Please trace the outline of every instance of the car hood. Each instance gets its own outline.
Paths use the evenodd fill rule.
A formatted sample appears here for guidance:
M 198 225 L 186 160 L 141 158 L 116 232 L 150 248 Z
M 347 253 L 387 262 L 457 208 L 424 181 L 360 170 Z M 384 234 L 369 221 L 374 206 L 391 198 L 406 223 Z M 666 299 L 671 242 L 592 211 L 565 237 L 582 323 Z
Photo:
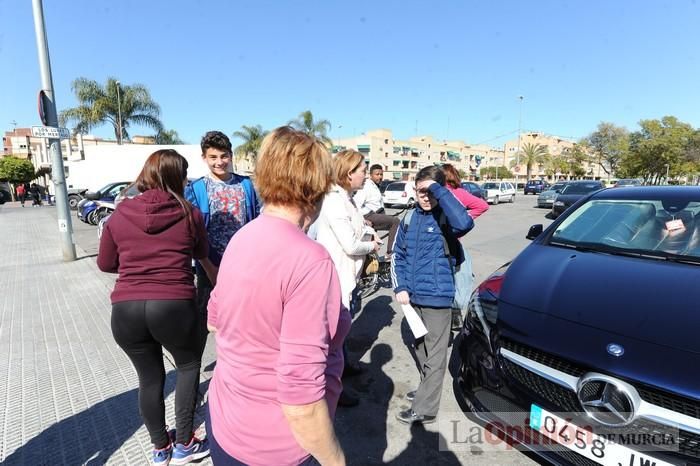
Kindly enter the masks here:
M 506 275 L 500 297 L 505 302 L 530 310 L 608 332 L 700 354 L 700 338 L 696 335 L 700 325 L 700 313 L 696 312 L 700 301 L 700 289 L 697 285 L 700 266 L 654 260 L 578 251 L 537 244 L 532 244 L 512 263 Z M 546 274 L 532 273 L 547 270 Z M 515 275 L 517 280 L 508 280 Z
M 700 396 L 700 372 L 690 368 L 700 367 L 700 338 L 696 335 L 700 324 L 700 313 L 696 312 L 700 298 L 700 287 L 696 286 L 700 266 L 583 252 L 532 244 L 509 267 L 501 290 L 498 311 L 498 327 L 502 335 L 591 368 L 661 387 L 696 398 Z M 621 345 L 626 349 L 622 357 L 611 356 L 606 349 L 611 342 Z M 549 271 L 546 275 L 532 273 L 543 270 Z
M 559 194 L 554 191 L 542 191 L 544 192 L 540 193 L 539 197 L 544 198 L 553 198 L 557 196 Z

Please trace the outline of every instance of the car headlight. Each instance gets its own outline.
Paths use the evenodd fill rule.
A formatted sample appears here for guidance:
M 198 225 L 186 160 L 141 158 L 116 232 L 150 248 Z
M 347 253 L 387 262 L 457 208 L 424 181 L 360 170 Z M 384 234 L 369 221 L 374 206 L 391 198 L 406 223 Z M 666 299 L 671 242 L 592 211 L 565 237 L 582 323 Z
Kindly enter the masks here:
M 563 206 L 565 205 L 564 202 L 560 201 L 556 201 L 555 203 L 554 201 L 554 206 Z

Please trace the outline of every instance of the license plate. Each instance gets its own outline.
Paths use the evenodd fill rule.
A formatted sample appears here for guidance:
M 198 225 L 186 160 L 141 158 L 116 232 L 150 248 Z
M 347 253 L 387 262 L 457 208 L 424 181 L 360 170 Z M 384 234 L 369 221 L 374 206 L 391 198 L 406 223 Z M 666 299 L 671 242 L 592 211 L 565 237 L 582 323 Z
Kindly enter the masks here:
M 533 404 L 531 408 L 530 419 L 530 427 L 567 448 L 599 464 L 607 466 L 635 466 L 639 465 L 650 466 L 673 466 L 672 463 L 664 462 L 646 454 L 615 443 L 578 426 Z
M 552 199 L 548 199 L 546 200 L 545 201 L 545 202 L 550 204 L 554 202 L 554 200 Z

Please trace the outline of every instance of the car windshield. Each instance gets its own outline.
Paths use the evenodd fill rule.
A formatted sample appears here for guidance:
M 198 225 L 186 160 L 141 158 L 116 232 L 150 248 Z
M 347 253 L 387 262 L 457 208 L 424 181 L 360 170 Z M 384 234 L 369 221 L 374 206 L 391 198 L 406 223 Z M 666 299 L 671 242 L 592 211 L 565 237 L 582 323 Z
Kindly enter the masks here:
M 553 233 L 549 241 L 549 245 L 606 253 L 628 255 L 653 259 L 675 260 L 700 264 L 700 201 L 671 202 L 658 200 L 591 200 L 580 207 L 562 222 Z
M 497 183 L 485 183 L 482 188 L 487 190 L 490 189 L 500 189 L 500 185 Z
M 619 180 L 617 183 L 617 185 L 639 185 L 641 184 L 639 180 L 633 179 L 622 179 L 624 180 Z
M 583 194 L 591 192 L 599 189 L 602 187 L 597 183 L 572 183 L 574 184 L 569 184 L 562 189 L 561 194 Z
M 556 183 L 548 188 L 548 191 L 551 191 L 560 190 L 566 185 L 563 183 Z
M 405 183 L 391 183 L 393 184 L 388 185 L 386 189 L 386 191 L 403 191 L 404 189 Z

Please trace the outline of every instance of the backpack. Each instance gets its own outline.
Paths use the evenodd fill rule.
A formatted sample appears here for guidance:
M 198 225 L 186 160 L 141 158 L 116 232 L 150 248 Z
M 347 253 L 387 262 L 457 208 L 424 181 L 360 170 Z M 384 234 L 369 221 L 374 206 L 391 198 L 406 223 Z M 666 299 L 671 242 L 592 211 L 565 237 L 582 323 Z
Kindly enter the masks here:
M 441 212 L 438 223 L 442 233 L 443 244 L 445 255 L 449 259 L 452 269 L 455 290 L 455 294 L 452 306 L 453 309 L 466 310 L 471 296 L 474 279 L 471 258 L 464 250 L 460 242 L 449 233 L 449 226 L 444 212 Z M 402 227 L 405 234 L 411 221 L 415 209 L 412 209 L 407 212 L 402 221 Z M 464 258 L 461 264 L 452 266 L 452 258 L 457 258 L 460 254 Z M 448 240 L 451 236 L 453 241 Z

